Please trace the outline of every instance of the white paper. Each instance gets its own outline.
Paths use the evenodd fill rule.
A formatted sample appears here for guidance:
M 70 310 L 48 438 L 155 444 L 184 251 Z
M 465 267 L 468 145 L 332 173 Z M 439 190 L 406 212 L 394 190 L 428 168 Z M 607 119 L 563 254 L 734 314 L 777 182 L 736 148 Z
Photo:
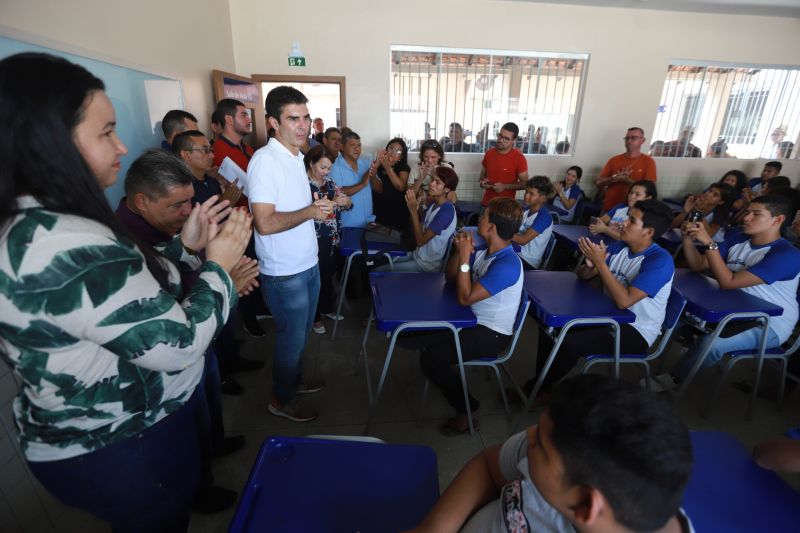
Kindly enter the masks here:
M 233 160 L 226 156 L 223 160 L 219 168 L 218 173 L 228 181 L 232 183 L 238 178 L 239 180 L 238 187 L 242 189 L 246 186 L 247 175 Z

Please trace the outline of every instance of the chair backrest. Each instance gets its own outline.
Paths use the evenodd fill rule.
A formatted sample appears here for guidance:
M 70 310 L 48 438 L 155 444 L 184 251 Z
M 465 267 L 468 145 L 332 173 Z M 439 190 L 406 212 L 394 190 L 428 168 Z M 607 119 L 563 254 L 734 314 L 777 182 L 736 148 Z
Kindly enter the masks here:
M 507 351 L 508 355 L 512 354 L 514 350 L 524 323 L 525 318 L 527 315 L 530 304 L 529 298 L 523 287 L 520 302 L 514 324 L 513 336 L 512 341 Z
M 440 272 L 445 272 L 447 264 L 449 260 L 451 254 L 454 237 L 456 232 L 454 231 L 448 239 L 441 265 L 440 266 Z
M 550 238 L 544 250 L 541 261 L 539 267 L 540 270 L 546 270 L 556 244 L 556 240 L 555 236 L 551 232 Z
M 653 351 L 651 352 L 649 357 L 657 357 L 663 352 L 670 340 L 673 332 L 682 313 L 687 301 L 685 297 L 673 286 L 667 303 L 665 315 L 661 330 L 661 336 L 659 342 Z

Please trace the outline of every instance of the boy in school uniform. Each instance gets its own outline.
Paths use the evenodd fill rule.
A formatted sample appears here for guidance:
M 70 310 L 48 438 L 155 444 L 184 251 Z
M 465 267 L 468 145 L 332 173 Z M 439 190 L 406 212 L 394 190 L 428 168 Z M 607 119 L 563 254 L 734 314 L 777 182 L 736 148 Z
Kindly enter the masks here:
M 672 217 L 671 210 L 664 204 L 656 200 L 645 200 L 634 203 L 620 229 L 621 240 L 607 246 L 602 242 L 596 244 L 588 238 L 582 238 L 578 245 L 587 260 L 576 272 L 581 279 L 600 278 L 606 293 L 620 309 L 628 309 L 635 314 L 634 323 L 620 325 L 620 348 L 622 353 L 646 353 L 658 336 L 664 319 L 675 269 L 671 255 L 653 241 L 669 227 Z M 545 398 L 552 387 L 574 367 L 579 358 L 592 354 L 613 353 L 614 340 L 606 325 L 576 329 L 566 336 L 543 383 L 540 400 Z M 553 346 L 552 338 L 540 331 L 537 358 L 537 373 L 541 372 Z M 536 380 L 532 379 L 524 387 L 529 394 Z
M 691 269 L 697 272 L 711 271 L 722 289 L 738 289 L 781 306 L 784 313 L 770 319 L 766 348 L 777 347 L 788 340 L 798 319 L 797 289 L 800 276 L 800 251 L 781 236 L 781 228 L 789 216 L 791 205 L 787 198 L 776 195 L 758 196 L 747 208 L 742 223 L 742 232 L 718 244 L 710 237 L 702 224 L 686 222 L 682 228 L 684 239 L 684 254 Z M 727 352 L 757 348 L 762 332 L 761 326 L 751 327 L 752 323 L 734 322 L 729 324 L 714 343 L 703 362 L 703 367 L 714 366 Z M 706 347 L 711 338 L 707 335 L 671 369 L 669 374 L 658 376 L 655 380 L 661 385 L 670 388 L 683 381 L 689 374 L 699 355 Z M 706 248 L 702 255 L 694 245 L 696 241 Z
M 552 233 L 552 217 L 545 205 L 554 192 L 554 187 L 547 176 L 535 176 L 527 181 L 524 200 L 528 208 L 523 212 L 523 219 L 518 233 L 512 237 L 512 242 L 522 246 L 518 254 L 522 260 L 524 270 L 531 270 L 539 268 L 546 247 Z
M 522 294 L 523 274 L 521 262 L 511 247 L 511 239 L 521 225 L 522 208 L 514 198 L 493 198 L 479 219 L 478 234 L 486 240 L 488 247 L 476 253 L 473 260 L 474 243 L 471 232 L 458 233 L 454 240 L 457 250 L 449 260 L 446 271 L 447 279 L 455 281 L 459 305 L 470 306 L 477 318 L 477 327 L 460 330 L 459 335 L 463 361 L 500 354 L 508 346 L 512 338 L 514 323 Z M 421 349 L 420 362 L 424 375 L 439 388 L 457 414 L 441 428 L 447 433 L 468 431 L 468 416 L 474 415 L 481 403 L 470 395 L 470 413 L 466 413 L 462 383 L 458 374 L 451 367 L 458 362 L 452 333 L 439 331 L 400 338 L 397 342 L 408 349 Z

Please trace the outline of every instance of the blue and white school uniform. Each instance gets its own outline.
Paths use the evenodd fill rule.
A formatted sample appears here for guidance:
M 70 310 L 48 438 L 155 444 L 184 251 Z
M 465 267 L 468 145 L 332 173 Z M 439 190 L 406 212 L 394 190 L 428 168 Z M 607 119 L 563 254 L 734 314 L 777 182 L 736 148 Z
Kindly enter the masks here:
M 523 246 L 518 253 L 521 258 L 534 268 L 539 268 L 544 251 L 551 237 L 553 224 L 551 215 L 543 205 L 539 210 L 533 211 L 529 208 L 524 211 L 521 225 L 518 234 L 524 234 L 529 228 L 539 233 L 536 237 Z
M 423 233 L 429 229 L 436 235 L 424 245 L 417 248 L 412 254 L 413 260 L 422 272 L 432 272 L 439 271 L 444 257 L 447 251 L 448 243 L 456 228 L 457 219 L 455 207 L 451 202 L 445 202 L 441 205 L 432 202 L 426 209 L 422 226 Z
M 606 262 L 611 272 L 620 283 L 626 287 L 634 286 L 648 295 L 628 308 L 637 317 L 631 325 L 644 339 L 650 347 L 658 336 L 664 319 L 675 270 L 672 256 L 657 244 L 653 244 L 644 251 L 634 254 L 624 242 L 616 241 L 608 247 L 609 256 Z
M 520 301 L 523 284 L 523 271 L 521 262 L 514 251 L 510 245 L 488 256 L 488 250 L 482 250 L 476 253 L 472 268 L 472 283 L 480 283 L 491 295 L 485 299 L 472 304 L 471 309 L 476 316 L 478 325 L 482 325 L 496 332 L 506 335 L 511 335 Z
M 620 203 L 613 207 L 606 213 L 610 219 L 607 225 L 611 226 L 615 224 L 621 224 L 627 220 L 628 218 L 629 207 L 628 207 L 627 203 Z
M 573 185 L 563 190 L 565 196 L 571 200 L 575 200 L 571 208 L 567 209 L 558 195 L 553 200 L 553 205 L 561 210 L 565 211 L 567 213 L 562 215 L 559 210 L 559 219 L 563 222 L 570 222 L 573 220 L 578 203 L 578 201 L 583 194 L 581 189 L 577 183 L 574 183 Z

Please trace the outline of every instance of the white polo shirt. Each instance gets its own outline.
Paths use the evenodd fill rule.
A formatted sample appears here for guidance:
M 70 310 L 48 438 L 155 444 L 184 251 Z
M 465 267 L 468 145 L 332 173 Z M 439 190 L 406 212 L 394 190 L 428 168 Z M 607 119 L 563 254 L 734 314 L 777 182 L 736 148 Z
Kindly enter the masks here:
M 251 205 L 259 203 L 274 204 L 276 212 L 293 212 L 308 206 L 313 202 L 302 154 L 294 155 L 274 137 L 263 147 L 256 151 L 249 163 L 247 171 L 248 176 L 246 190 Z M 289 230 L 269 235 L 261 235 L 255 231 L 255 245 L 260 273 L 271 276 L 286 276 L 304 272 L 318 263 L 318 248 L 313 219 L 310 219 Z

